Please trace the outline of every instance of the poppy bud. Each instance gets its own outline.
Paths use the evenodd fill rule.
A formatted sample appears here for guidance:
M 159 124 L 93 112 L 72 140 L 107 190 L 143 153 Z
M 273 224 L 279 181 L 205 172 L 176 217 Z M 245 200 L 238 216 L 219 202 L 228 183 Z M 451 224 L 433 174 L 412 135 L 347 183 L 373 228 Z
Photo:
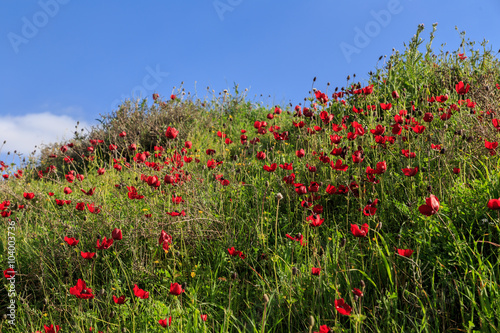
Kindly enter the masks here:
M 346 238 L 342 238 L 340 243 L 340 247 L 344 247 L 346 244 Z
M 267 294 L 264 294 L 263 298 L 264 302 L 264 304 L 267 304 L 269 302 L 269 298 Z
M 359 295 L 355 295 L 354 297 L 354 301 L 357 301 L 359 297 L 357 296 Z
M 427 188 L 428 193 L 429 192 L 432 192 L 432 187 L 430 184 Z
M 365 288 L 365 284 L 364 280 L 360 280 L 360 284 L 363 289 Z
M 181 285 L 181 288 L 184 289 L 187 287 L 187 282 L 183 282 Z
M 276 195 L 276 199 L 278 200 L 282 200 L 283 199 L 283 195 L 281 193 L 277 193 Z
M 444 154 L 445 152 L 445 148 L 443 148 L 440 150 L 440 154 Z
M 231 275 L 231 279 L 233 280 L 237 279 L 238 275 L 237 272 L 233 272 Z
M 101 296 L 103 296 L 107 293 L 106 292 L 104 288 L 100 290 L 102 291 L 100 292 L 101 294 Z
M 266 181 L 266 187 L 269 187 L 270 185 L 269 181 Z
M 382 222 L 379 222 L 376 229 L 379 231 L 381 230 L 382 226 Z
M 292 267 L 292 275 L 296 276 L 297 274 L 298 276 L 298 272 L 299 273 L 297 268 L 296 267 Z
M 115 314 L 114 310 L 113 312 L 112 310 L 109 315 L 110 318 L 113 318 Z

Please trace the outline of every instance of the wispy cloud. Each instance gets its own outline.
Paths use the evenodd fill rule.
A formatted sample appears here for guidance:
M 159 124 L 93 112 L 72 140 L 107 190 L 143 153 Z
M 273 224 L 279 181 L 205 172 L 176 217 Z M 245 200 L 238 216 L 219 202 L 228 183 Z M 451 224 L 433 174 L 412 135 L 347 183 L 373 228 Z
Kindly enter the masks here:
M 71 139 L 75 130 L 78 120 L 66 115 L 57 115 L 50 112 L 45 112 L 41 113 L 33 113 L 20 116 L 0 116 L 0 145 L 7 140 L 1 151 L 2 155 L 7 152 L 16 150 L 26 156 L 30 154 L 35 148 L 41 144 L 48 144 L 52 142 L 58 142 Z M 84 121 L 80 121 L 78 128 L 85 128 L 89 125 Z

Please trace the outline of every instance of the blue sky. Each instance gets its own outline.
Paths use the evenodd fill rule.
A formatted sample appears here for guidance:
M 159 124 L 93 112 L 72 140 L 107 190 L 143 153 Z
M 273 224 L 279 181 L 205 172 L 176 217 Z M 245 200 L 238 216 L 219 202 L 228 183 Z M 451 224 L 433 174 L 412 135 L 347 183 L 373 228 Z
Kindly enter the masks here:
M 393 48 L 404 50 L 403 42 L 408 42 L 421 22 L 426 26 L 422 37 L 427 38 L 434 22 L 439 23 L 433 47 L 437 52 L 446 41 L 445 50 L 456 51 L 460 43 L 459 33 L 454 29 L 465 30 L 467 37 L 479 43 L 486 38 L 495 51 L 499 49 L 498 19 L 500 4 L 498 0 L 472 1 L 386 0 L 381 1 L 279 0 L 131 1 L 125 0 L 93 1 L 57 0 L 23 1 L 2 1 L 0 13 L 0 58 L 2 78 L 0 82 L 0 144 L 7 139 L 0 152 L 0 158 L 10 163 L 13 157 L 4 154 L 15 149 L 28 155 L 37 144 L 71 138 L 77 121 L 84 127 L 95 125 L 100 114 L 110 113 L 123 99 L 145 97 L 152 101 L 151 95 L 156 92 L 167 98 L 182 81 L 185 89 L 201 98 L 208 97 L 207 86 L 218 92 L 238 84 L 241 90 L 249 88 L 248 97 L 269 105 L 301 102 L 311 88 L 313 78 L 318 77 L 315 86 L 322 91 L 330 81 L 333 87 L 344 85 L 346 76 L 355 73 L 362 82 L 376 66 L 380 55 L 391 55 Z

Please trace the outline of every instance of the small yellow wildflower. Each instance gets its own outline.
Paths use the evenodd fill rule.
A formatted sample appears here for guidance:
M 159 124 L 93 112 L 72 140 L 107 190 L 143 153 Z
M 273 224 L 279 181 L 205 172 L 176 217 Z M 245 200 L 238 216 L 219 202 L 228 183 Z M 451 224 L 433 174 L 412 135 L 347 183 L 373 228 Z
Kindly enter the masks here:
M 193 279 L 196 275 L 196 274 L 193 270 L 193 272 L 191 272 L 191 276 Z

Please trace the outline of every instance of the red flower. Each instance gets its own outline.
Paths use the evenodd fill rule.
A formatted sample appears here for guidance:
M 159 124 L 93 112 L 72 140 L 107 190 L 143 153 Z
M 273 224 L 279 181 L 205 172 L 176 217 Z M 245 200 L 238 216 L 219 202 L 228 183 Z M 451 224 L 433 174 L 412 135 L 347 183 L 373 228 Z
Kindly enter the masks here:
M 352 234 L 356 237 L 366 237 L 367 234 L 369 230 L 369 225 L 366 223 L 361 226 L 361 230 L 358 226 L 359 225 L 351 224 L 351 230 Z
M 128 193 L 128 197 L 131 199 L 143 199 L 144 197 L 143 195 L 139 195 L 137 192 L 137 191 L 134 186 L 128 187 L 127 185 Z
M 355 295 L 359 297 L 363 297 L 364 296 L 362 291 L 360 289 L 356 288 L 355 287 L 352 291 Z
M 29 200 L 33 199 L 35 195 L 33 194 L 35 193 L 28 193 L 24 192 L 23 195 L 25 199 Z
M 96 214 L 100 213 L 100 208 L 95 206 L 94 203 L 90 203 L 92 204 L 87 204 L 88 209 L 91 213 Z
M 113 300 L 115 303 L 120 305 L 126 303 L 127 300 L 125 296 L 123 295 L 119 297 L 116 297 L 114 294 L 113 296 Z
M 414 167 L 416 168 L 403 168 L 402 170 L 405 175 L 405 176 L 412 177 L 410 176 L 415 176 L 418 172 L 418 167 Z
M 119 134 L 120 137 L 125 137 L 126 136 L 126 132 L 124 131 L 120 133 Z
M 397 249 L 398 254 L 401 256 L 407 257 L 409 258 L 412 254 L 414 251 L 415 250 L 407 249 Z
M 105 173 L 105 169 L 103 168 L 99 168 L 97 171 L 98 175 L 103 175 Z
M 66 180 L 70 183 L 71 183 L 73 182 L 75 177 L 71 174 L 66 174 L 68 175 L 65 175 Z
M 305 246 L 305 242 L 303 242 L 303 238 L 304 238 L 302 234 L 299 234 L 295 237 L 293 237 L 288 234 L 286 234 L 286 237 L 292 240 L 300 242 L 301 246 Z
M 74 239 L 76 238 L 71 237 L 71 238 L 66 236 L 65 235 L 64 240 L 69 246 L 76 246 L 78 244 L 79 240 Z
M 117 149 L 117 145 L 110 144 L 109 147 L 110 150 L 113 151 Z
M 56 325 L 54 329 L 54 327 L 52 323 L 50 326 L 48 326 L 44 325 L 44 327 L 45 333 L 57 333 L 60 329 L 59 325 Z
M 296 151 L 296 156 L 299 158 L 303 158 L 301 157 L 305 156 L 305 152 L 304 149 L 301 149 Z
M 95 296 L 92 294 L 92 290 L 91 288 L 87 288 L 86 283 L 82 280 L 80 278 L 75 286 L 70 288 L 70 294 L 76 296 L 77 298 L 84 299 L 91 299 Z
M 206 321 L 208 317 L 207 314 L 201 314 L 201 319 L 204 321 Z
M 185 202 L 182 198 L 182 196 L 176 196 L 172 195 L 172 202 L 175 204 L 179 204 L 183 202 Z
M 412 129 L 415 133 L 419 134 L 423 133 L 426 128 L 425 126 L 419 125 L 415 125 Z
M 395 99 L 398 99 L 400 97 L 397 91 L 393 91 L 392 93 L 392 97 Z
M 498 146 L 498 142 L 488 142 L 486 139 L 485 142 L 485 148 L 491 150 L 493 150 L 497 148 Z
M 321 225 L 324 221 L 324 219 L 321 219 L 319 215 L 314 214 L 312 215 L 307 217 L 306 220 L 312 222 L 309 225 L 312 227 L 316 227 Z
M 382 110 L 390 110 L 392 108 L 392 104 L 390 103 L 386 104 L 384 103 L 380 103 L 380 108 L 381 106 Z
M 465 87 L 464 84 L 461 80 L 460 82 L 456 84 L 456 92 L 460 95 L 464 95 L 468 92 L 470 87 L 468 83 Z
M 428 112 L 424 114 L 423 120 L 426 122 L 431 122 L 433 119 L 433 114 L 429 112 Z
M 429 198 L 426 198 L 426 204 L 419 207 L 419 211 L 424 215 L 429 216 L 436 214 L 439 209 L 440 203 L 439 205 L 439 201 L 437 197 L 431 194 Z
M 447 94 L 445 95 L 438 96 L 434 99 L 437 99 L 435 100 L 441 103 L 443 103 L 448 100 L 448 96 Z
M 265 165 L 263 167 L 264 170 L 269 172 L 273 172 L 275 171 L 277 167 L 277 163 L 274 163 L 269 166 Z
M 7 269 L 3 271 L 4 275 L 5 278 L 10 280 L 11 278 L 15 276 L 16 272 L 14 269 L 10 268 Z
M 314 275 L 319 276 L 320 274 L 321 268 L 317 268 L 313 267 L 311 271 L 311 274 Z
M 453 173 L 458 174 L 460 173 L 460 168 L 455 168 L 457 167 L 453 168 Z
M 346 171 L 348 169 L 348 165 L 342 163 L 344 162 L 340 159 L 338 159 L 335 164 L 332 160 L 330 163 L 332 169 L 342 171 Z
M 375 215 L 375 214 L 377 210 L 376 206 L 378 202 L 378 199 L 374 199 L 376 200 L 370 204 L 366 205 L 363 210 L 363 214 L 366 216 L 371 216 Z
M 76 204 L 76 209 L 81 211 L 85 210 L 85 203 L 81 202 Z
M 81 189 L 82 192 L 89 196 L 92 196 L 95 192 L 95 187 L 91 189 L 90 189 L 87 191 L 86 191 L 83 189 Z
M 102 243 L 101 244 L 99 239 L 97 239 L 97 243 L 96 248 L 101 250 L 105 250 L 109 248 L 113 243 L 113 239 L 106 239 L 106 237 L 104 237 L 102 241 Z
M 81 251 L 81 256 L 85 259 L 92 259 L 95 255 L 95 253 L 91 252 L 85 252 Z
M 266 158 L 266 156 L 265 152 L 261 151 L 259 152 L 258 152 L 256 156 L 258 158 L 256 159 L 262 160 Z
M 164 230 L 162 230 L 159 239 L 159 244 L 166 242 L 169 244 L 171 244 L 172 240 L 173 239 L 171 235 L 167 234 Z
M 172 317 L 170 316 L 171 317 L 162 320 L 161 318 L 159 321 L 158 321 L 161 326 L 165 328 L 166 327 L 171 325 Z
M 167 138 L 171 139 L 175 139 L 177 136 L 179 132 L 179 131 L 174 128 L 169 126 L 165 134 Z
M 349 305 L 344 302 L 344 299 L 340 298 L 342 299 L 335 300 L 335 307 L 336 309 L 340 314 L 349 316 L 351 313 L 352 309 Z
M 500 210 L 500 198 L 498 199 L 490 199 L 488 202 L 487 207 L 492 210 Z
M 460 60 L 464 60 L 468 57 L 463 54 L 465 53 L 459 53 L 458 55 L 460 59 Z
M 122 240 L 122 231 L 120 229 L 116 228 L 112 231 L 112 239 L 115 240 Z
M 171 283 L 170 290 L 170 294 L 177 296 L 181 294 L 186 291 L 183 288 L 182 290 L 182 286 L 177 283 Z
M 133 289 L 134 293 L 134 295 L 137 297 L 142 299 L 146 299 L 149 298 L 149 292 L 147 292 L 142 289 L 140 289 L 136 283 Z

